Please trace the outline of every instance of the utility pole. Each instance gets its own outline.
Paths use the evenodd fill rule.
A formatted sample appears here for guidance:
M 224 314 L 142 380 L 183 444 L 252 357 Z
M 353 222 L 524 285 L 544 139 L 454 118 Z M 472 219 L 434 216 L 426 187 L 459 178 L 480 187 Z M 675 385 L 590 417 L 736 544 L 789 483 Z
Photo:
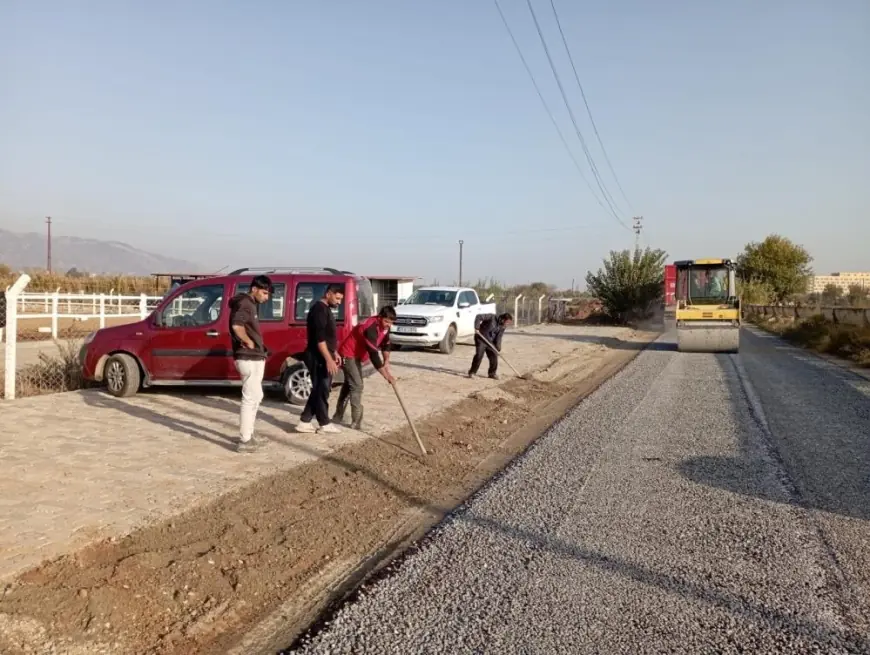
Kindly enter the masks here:
M 50 216 L 46 217 L 47 231 L 47 268 L 49 275 L 52 273 L 52 247 L 51 224 L 52 220 Z
M 642 225 L 643 217 L 639 216 L 633 218 L 633 230 L 635 234 L 635 251 L 639 250 L 640 242 L 640 237 L 642 229 Z
M 458 242 L 459 244 L 459 282 L 458 284 L 461 288 L 462 285 L 463 267 L 463 247 L 464 241 L 460 239 Z

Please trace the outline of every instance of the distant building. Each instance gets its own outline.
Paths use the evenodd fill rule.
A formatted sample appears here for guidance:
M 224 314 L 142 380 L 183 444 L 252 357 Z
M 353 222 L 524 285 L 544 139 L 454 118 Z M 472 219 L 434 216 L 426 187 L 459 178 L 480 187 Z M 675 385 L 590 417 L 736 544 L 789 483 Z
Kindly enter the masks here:
M 834 285 L 840 287 L 844 293 L 848 292 L 850 286 L 857 285 L 870 290 L 870 272 L 835 272 L 828 275 L 820 275 L 812 276 L 809 287 L 809 293 L 822 293 L 827 285 Z
M 382 307 L 389 304 L 394 305 L 410 296 L 413 291 L 413 285 L 415 280 L 419 279 L 418 277 L 408 276 L 371 276 L 367 275 L 366 277 L 371 283 L 373 292 L 376 296 L 376 304 L 378 308 Z

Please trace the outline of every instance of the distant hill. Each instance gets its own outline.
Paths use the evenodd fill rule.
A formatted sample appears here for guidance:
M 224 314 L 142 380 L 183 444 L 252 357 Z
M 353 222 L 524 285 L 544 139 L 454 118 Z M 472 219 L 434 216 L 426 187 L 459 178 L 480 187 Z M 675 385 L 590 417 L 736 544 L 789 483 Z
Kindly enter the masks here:
M 74 268 L 91 273 L 146 275 L 157 272 L 202 272 L 203 267 L 194 263 L 163 256 L 140 250 L 122 242 L 63 236 L 52 236 L 52 269 L 59 274 Z M 15 233 L 0 229 L 0 262 L 14 269 L 33 268 L 46 268 L 46 238 L 44 234 L 30 233 Z

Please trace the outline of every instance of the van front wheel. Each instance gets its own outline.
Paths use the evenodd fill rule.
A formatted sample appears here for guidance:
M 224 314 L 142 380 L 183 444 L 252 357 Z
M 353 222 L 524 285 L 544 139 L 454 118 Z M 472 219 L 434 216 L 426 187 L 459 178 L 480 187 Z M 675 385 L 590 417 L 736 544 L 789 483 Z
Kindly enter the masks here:
M 120 353 L 111 356 L 106 362 L 103 376 L 108 392 L 115 397 L 128 397 L 134 395 L 139 389 L 141 381 L 141 376 L 138 364 L 132 356 L 124 353 Z

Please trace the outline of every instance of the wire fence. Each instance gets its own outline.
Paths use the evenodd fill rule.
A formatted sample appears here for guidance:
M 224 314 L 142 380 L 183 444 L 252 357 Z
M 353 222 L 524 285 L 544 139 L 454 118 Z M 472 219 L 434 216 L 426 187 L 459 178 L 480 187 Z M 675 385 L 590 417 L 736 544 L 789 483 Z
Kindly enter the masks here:
M 28 279 L 23 277 L 10 288 L 0 293 L 0 376 L 3 381 L 0 398 L 23 397 L 79 389 L 82 385 L 79 353 L 85 337 L 98 329 L 142 320 L 150 314 L 162 298 L 144 295 L 128 296 L 112 294 L 56 293 L 36 293 L 23 291 Z

